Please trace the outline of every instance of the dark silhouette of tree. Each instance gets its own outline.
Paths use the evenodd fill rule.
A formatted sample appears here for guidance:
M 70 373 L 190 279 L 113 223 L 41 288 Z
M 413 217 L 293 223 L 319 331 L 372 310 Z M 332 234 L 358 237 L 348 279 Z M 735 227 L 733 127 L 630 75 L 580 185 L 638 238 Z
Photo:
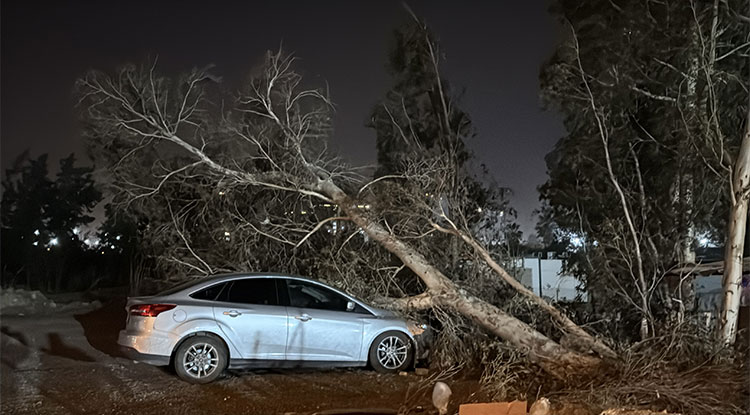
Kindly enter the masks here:
M 24 284 L 29 287 L 50 290 L 61 290 L 64 286 L 64 279 L 71 267 L 86 248 L 77 234 L 81 226 L 90 223 L 94 218 L 88 215 L 101 198 L 101 194 L 95 187 L 92 175 L 92 168 L 75 166 L 74 154 L 60 160 L 60 168 L 54 181 L 48 178 L 47 154 L 34 159 L 29 159 L 6 171 L 6 176 L 3 181 L 2 212 L 2 234 L 3 284 Z
M 375 180 L 397 179 L 418 164 L 432 164 L 450 175 L 441 174 L 439 187 L 419 189 L 430 198 L 439 199 L 447 214 L 459 206 L 468 227 L 482 232 L 485 243 L 491 243 L 494 248 L 504 247 L 506 258 L 509 250 L 517 250 L 521 235 L 515 222 L 515 212 L 508 203 L 509 189 L 497 186 L 490 178 L 483 166 L 476 166 L 474 157 L 467 144 L 476 134 L 469 115 L 460 107 L 460 97 L 440 74 L 442 55 L 434 35 L 421 20 L 414 18 L 394 32 L 388 66 L 394 84 L 373 110 L 368 125 L 375 130 L 378 163 Z M 461 253 L 458 239 L 445 235 L 442 241 L 435 237 L 431 243 L 444 247 L 446 264 L 453 274 L 459 271 Z
M 448 82 L 440 76 L 439 67 L 442 59 L 433 35 L 420 21 L 412 21 L 395 31 L 388 65 L 394 84 L 385 97 L 373 110 L 369 124 L 377 133 L 376 143 L 378 159 L 378 176 L 402 173 L 414 160 L 429 156 L 441 156 L 460 167 L 471 157 L 464 141 L 475 134 L 469 116 L 457 106 L 457 100 Z

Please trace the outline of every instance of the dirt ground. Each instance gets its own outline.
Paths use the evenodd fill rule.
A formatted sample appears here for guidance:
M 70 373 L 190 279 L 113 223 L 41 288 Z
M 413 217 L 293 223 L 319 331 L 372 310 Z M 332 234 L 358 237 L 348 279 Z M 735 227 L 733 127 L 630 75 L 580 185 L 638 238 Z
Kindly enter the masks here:
M 434 413 L 429 398 L 433 379 L 417 376 L 413 371 L 405 375 L 382 375 L 366 369 L 245 371 L 228 373 L 217 382 L 207 385 L 192 385 L 181 381 L 167 369 L 134 362 L 120 355 L 116 346 L 117 335 L 125 320 L 124 299 L 107 302 L 103 307 L 49 312 L 32 315 L 0 315 L 1 331 L 0 366 L 1 370 L 0 413 L 68 414 L 105 413 L 130 414 L 155 413 L 231 413 L 260 414 L 365 413 L 361 411 L 334 411 L 348 409 L 383 409 L 366 413 L 393 413 L 401 407 L 411 413 Z M 478 388 L 477 381 L 466 380 L 450 383 L 457 401 L 467 401 Z

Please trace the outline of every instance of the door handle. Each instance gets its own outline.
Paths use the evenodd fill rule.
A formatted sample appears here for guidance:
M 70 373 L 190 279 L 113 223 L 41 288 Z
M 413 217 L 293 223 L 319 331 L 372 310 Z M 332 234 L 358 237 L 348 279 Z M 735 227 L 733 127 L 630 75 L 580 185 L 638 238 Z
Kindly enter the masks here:
M 235 310 L 230 310 L 232 311 L 224 311 L 223 314 L 232 317 L 236 317 L 243 314 Z
M 295 316 L 295 319 L 299 320 L 303 322 L 309 321 L 313 318 L 307 314 L 303 314 L 300 316 Z

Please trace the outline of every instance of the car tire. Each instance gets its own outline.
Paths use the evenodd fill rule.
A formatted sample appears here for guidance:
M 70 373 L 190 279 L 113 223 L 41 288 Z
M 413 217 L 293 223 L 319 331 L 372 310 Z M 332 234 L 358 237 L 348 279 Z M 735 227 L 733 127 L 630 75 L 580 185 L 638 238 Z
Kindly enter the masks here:
M 377 372 L 386 373 L 392 373 L 405 370 L 412 363 L 414 354 L 414 349 L 410 339 L 405 333 L 394 331 L 383 333 L 377 336 L 371 345 L 369 353 L 369 360 L 370 364 Z
M 228 362 L 228 353 L 224 344 L 221 340 L 213 336 L 205 335 L 196 335 L 184 340 L 175 353 L 173 365 L 176 373 L 180 378 L 190 383 L 201 384 L 209 383 L 218 378 L 227 366 Z

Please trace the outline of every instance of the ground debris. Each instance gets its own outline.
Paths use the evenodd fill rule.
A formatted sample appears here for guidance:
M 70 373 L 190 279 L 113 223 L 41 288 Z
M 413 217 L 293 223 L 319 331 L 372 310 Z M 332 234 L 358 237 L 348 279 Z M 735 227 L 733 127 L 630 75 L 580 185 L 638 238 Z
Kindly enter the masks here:
M 550 408 L 550 402 L 547 398 L 543 397 L 532 404 L 529 410 L 529 415 L 551 415 Z
M 511 402 L 498 402 L 484 403 L 464 404 L 459 406 L 459 415 L 526 415 L 527 401 L 513 401 Z

